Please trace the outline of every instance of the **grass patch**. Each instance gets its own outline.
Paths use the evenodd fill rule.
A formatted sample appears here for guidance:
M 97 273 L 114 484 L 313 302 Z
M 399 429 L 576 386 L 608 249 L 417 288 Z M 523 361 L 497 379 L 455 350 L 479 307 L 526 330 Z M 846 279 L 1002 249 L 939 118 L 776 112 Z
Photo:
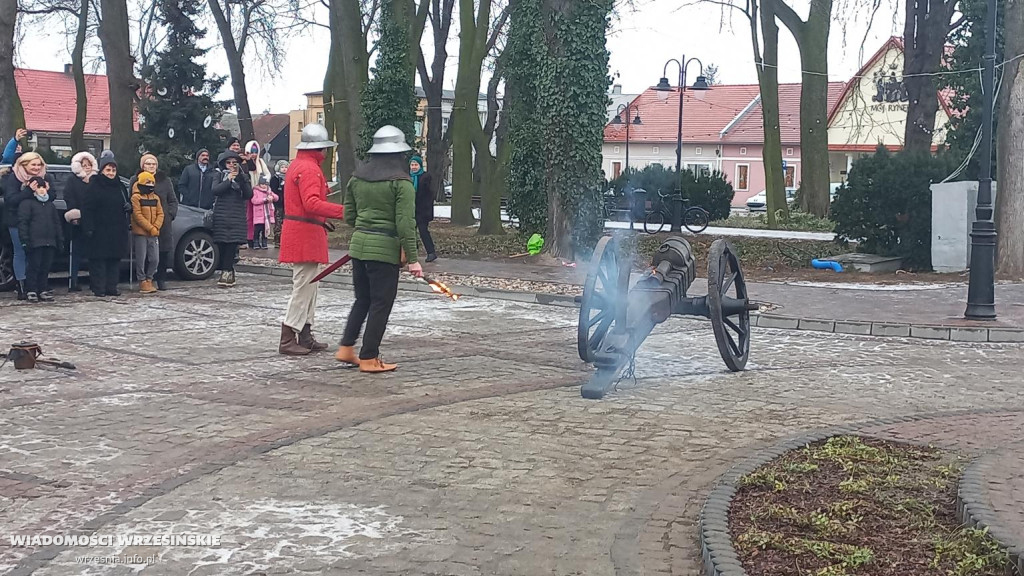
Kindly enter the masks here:
M 791 212 L 789 220 L 785 222 L 779 222 L 778 229 L 796 231 L 821 232 L 833 232 L 836 224 L 827 218 L 819 218 L 813 215 L 800 212 Z M 767 215 L 763 213 L 749 216 L 732 215 L 728 218 L 711 222 L 710 226 L 753 229 L 768 229 Z
M 962 527 L 956 518 L 955 502 L 956 482 L 963 465 L 959 455 L 930 448 L 911 447 L 852 436 L 838 436 L 792 451 L 742 478 L 729 515 L 730 531 L 746 572 L 752 576 L 853 576 L 926 575 L 933 576 L 1002 576 L 1008 556 L 986 532 Z

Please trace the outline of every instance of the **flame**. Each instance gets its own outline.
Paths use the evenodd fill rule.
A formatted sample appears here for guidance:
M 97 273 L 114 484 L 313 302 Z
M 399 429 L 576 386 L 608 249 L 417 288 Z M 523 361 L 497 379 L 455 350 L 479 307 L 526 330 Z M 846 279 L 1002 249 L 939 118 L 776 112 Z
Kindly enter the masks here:
M 449 298 L 453 301 L 459 300 L 460 295 L 456 294 L 445 284 L 436 280 L 424 278 L 432 290 L 434 292 L 445 296 Z

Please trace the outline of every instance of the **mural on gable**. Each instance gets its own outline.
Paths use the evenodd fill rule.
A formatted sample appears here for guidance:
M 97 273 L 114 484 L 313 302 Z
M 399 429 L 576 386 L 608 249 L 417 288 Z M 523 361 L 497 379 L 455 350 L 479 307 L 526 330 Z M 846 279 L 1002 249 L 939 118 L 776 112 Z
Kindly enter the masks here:
M 887 78 L 883 70 L 876 70 L 873 75 L 873 79 L 877 93 L 872 97 L 872 101 L 879 103 L 885 102 L 889 103 L 902 102 L 907 102 L 909 99 L 902 77 L 897 77 L 895 70 L 897 66 L 896 62 L 889 65 L 890 72 Z

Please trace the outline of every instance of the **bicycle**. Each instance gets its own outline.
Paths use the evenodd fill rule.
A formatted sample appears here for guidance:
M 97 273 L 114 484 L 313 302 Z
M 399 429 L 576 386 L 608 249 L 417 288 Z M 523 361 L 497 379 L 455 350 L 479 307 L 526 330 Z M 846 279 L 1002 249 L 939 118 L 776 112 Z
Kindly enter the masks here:
M 672 215 L 669 202 L 672 198 L 672 194 L 665 194 L 658 190 L 659 199 L 658 206 L 647 213 L 644 222 L 644 231 L 649 234 L 657 234 L 663 230 L 666 220 L 671 221 Z M 682 225 L 691 232 L 696 234 L 702 232 L 707 228 L 709 221 L 709 212 L 698 206 L 684 208 L 682 218 Z M 684 207 L 690 202 L 684 198 Z

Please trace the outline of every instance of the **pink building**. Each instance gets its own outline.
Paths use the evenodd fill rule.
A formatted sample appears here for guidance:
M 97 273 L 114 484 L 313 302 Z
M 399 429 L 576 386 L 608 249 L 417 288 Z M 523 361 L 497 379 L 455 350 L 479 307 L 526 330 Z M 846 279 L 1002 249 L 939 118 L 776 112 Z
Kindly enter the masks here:
M 682 166 L 689 170 L 722 171 L 735 189 L 734 206 L 743 206 L 747 199 L 765 189 L 765 180 L 762 153 L 764 139 L 760 96 L 758 85 L 717 85 L 706 91 L 686 90 L 684 101 Z M 656 163 L 674 169 L 678 119 L 679 91 L 661 93 L 650 87 L 630 103 L 629 122 L 639 115 L 642 124 L 629 124 L 629 167 L 637 170 Z M 799 114 L 800 84 L 783 84 L 779 86 L 781 140 L 787 188 L 795 189 L 799 184 L 801 175 Z M 624 122 L 606 124 L 603 151 L 603 169 L 610 179 L 626 171 L 626 126 Z M 829 111 L 833 108 L 843 92 L 845 82 L 829 83 Z

